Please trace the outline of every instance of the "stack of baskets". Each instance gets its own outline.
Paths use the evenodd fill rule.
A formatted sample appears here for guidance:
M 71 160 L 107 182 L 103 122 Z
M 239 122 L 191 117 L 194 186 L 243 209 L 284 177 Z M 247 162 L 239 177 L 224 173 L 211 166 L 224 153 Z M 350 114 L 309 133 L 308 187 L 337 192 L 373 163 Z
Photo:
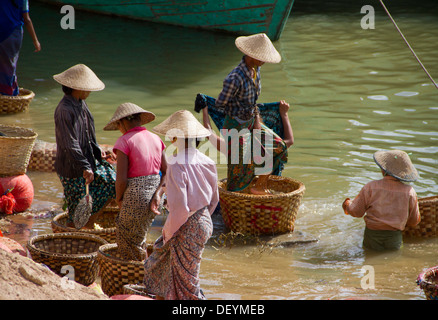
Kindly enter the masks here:
M 0 114 L 8 114 L 22 112 L 27 110 L 29 106 L 35 95 L 33 91 L 22 88 L 19 88 L 19 95 L 15 96 L 0 95 Z
M 0 176 L 12 176 L 24 174 L 26 173 L 30 158 L 37 135 L 33 130 L 19 127 L 0 124 L 0 132 L 4 135 L 0 135 Z
M 433 197 L 422 198 L 418 199 L 419 208 L 421 217 L 421 221 L 417 226 L 413 227 L 406 227 L 403 232 L 403 235 L 407 237 L 421 237 L 425 238 L 436 237 L 438 236 L 438 196 L 431 196 Z
M 62 277 L 66 276 L 70 278 L 74 274 L 75 281 L 86 286 L 91 285 L 95 280 L 97 276 L 99 268 L 97 260 L 97 253 L 100 246 L 107 244 L 107 242 L 101 238 L 90 234 L 78 233 L 58 233 L 56 234 L 48 234 L 36 236 L 32 238 L 28 241 L 27 248 L 33 260 L 47 266 L 55 273 Z
M 105 294 L 109 296 L 124 294 L 124 285 L 142 283 L 144 276 L 144 260 L 140 261 L 130 261 L 121 259 L 118 253 L 117 243 L 103 245 L 99 249 L 97 258 L 99 263 L 102 289 Z
M 256 195 L 245 193 L 226 191 L 226 179 L 221 180 L 218 184 L 220 197 L 220 204 L 222 216 L 225 224 L 228 228 L 235 232 L 254 235 L 273 234 L 277 234 L 293 232 L 295 221 L 301 201 L 305 191 L 305 187 L 302 182 L 286 177 L 275 176 L 271 175 L 268 181 L 268 189 L 273 190 L 274 195 Z
M 430 268 L 425 271 L 419 275 L 417 279 L 417 283 L 424 292 L 427 300 L 438 300 L 438 266 L 437 266 Z

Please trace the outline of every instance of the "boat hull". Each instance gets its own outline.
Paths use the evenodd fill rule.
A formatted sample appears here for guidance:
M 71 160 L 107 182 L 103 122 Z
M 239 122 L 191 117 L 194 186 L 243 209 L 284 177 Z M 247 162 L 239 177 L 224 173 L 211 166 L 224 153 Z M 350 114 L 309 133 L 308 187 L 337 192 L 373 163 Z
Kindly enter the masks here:
M 292 8 L 294 0 L 185 0 L 102 0 L 43 0 L 41 2 L 72 5 L 75 9 L 95 12 L 174 25 L 217 31 L 223 31 L 241 35 L 248 35 L 258 33 L 266 33 L 274 41 L 279 39 Z

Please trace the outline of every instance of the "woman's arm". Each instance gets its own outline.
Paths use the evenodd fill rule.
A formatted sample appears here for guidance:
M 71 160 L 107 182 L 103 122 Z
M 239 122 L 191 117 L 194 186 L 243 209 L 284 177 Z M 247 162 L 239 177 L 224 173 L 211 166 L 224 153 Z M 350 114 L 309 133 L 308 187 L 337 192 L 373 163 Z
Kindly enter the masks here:
M 150 202 L 150 210 L 156 214 L 158 215 L 162 213 L 159 211 L 159 207 L 161 200 L 162 195 L 165 193 L 165 178 L 167 171 L 167 163 L 165 155 L 165 153 L 163 150 L 161 161 L 161 165 L 160 170 L 162 175 L 161 178 L 160 183 L 153 197 Z
M 32 39 L 35 48 L 35 52 L 39 52 L 41 50 L 41 46 L 39 42 L 35 31 L 33 25 L 32 21 L 30 17 L 29 12 L 26 12 L 22 14 L 24 23 L 25 26 Z
M 123 200 L 124 193 L 126 189 L 128 176 L 128 172 L 129 160 L 127 155 L 121 151 L 120 150 L 116 150 L 117 158 L 117 164 L 116 181 L 115 185 L 116 189 L 116 201 L 120 208 L 121 207 Z
M 280 102 L 279 110 L 283 125 L 284 139 L 283 139 L 286 144 L 287 148 L 289 148 L 294 142 L 294 137 L 292 127 L 288 116 L 288 112 L 290 108 L 290 106 L 286 101 L 282 100 Z

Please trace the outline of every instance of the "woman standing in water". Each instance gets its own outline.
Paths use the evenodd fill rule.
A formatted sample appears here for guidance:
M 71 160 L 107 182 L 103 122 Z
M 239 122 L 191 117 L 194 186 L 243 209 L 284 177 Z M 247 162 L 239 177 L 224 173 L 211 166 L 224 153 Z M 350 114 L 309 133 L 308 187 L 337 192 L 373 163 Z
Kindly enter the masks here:
M 57 151 L 55 161 L 55 168 L 64 189 L 64 194 L 68 209 L 68 226 L 74 226 L 73 221 L 75 210 L 81 198 L 85 197 L 85 185 L 89 184 L 90 195 L 93 200 L 92 214 L 85 228 L 93 228 L 95 220 L 109 202 L 115 198 L 115 172 L 111 165 L 106 161 L 96 140 L 94 119 L 85 101 L 92 91 L 102 91 L 106 86 L 87 65 L 78 64 L 61 73 L 54 76 L 55 81 L 61 84 L 64 95 L 56 108 L 54 116 Z

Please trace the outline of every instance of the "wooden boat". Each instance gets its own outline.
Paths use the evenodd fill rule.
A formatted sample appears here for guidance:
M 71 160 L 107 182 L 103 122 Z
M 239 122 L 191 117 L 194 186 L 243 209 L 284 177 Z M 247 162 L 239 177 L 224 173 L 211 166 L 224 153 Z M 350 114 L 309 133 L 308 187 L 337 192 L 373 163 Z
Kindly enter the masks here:
M 43 2 L 70 5 L 76 10 L 85 10 L 100 13 L 150 21 L 187 27 L 228 32 L 240 35 L 248 35 L 258 33 L 266 33 L 274 41 L 279 39 L 292 8 L 294 0 L 205 0 L 201 1 L 191 0 L 145 0 L 141 1 L 135 0 L 42 0 Z

